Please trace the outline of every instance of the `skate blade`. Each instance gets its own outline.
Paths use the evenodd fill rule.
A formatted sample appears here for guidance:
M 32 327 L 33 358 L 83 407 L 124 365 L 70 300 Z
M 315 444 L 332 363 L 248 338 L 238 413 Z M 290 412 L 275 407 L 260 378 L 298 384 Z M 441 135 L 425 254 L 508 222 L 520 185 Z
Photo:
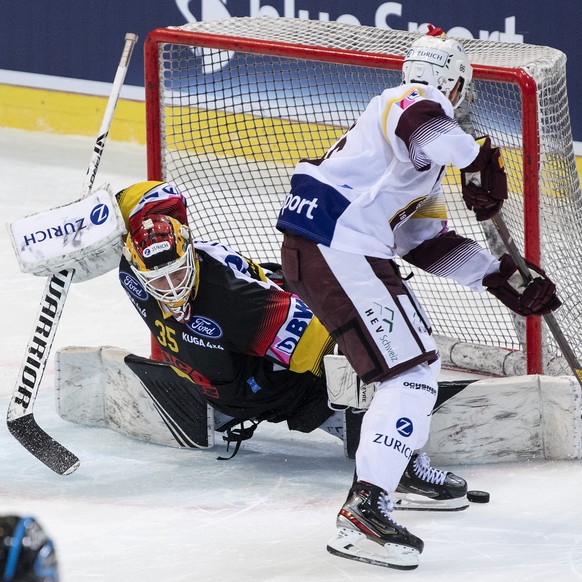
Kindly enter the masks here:
M 417 568 L 419 563 L 419 551 L 408 546 L 388 543 L 383 544 L 371 541 L 363 533 L 347 528 L 339 528 L 336 536 L 328 542 L 327 551 L 334 555 L 341 557 L 374 565 L 404 570 L 411 570 Z
M 469 502 L 466 496 L 453 499 L 443 500 L 436 500 L 420 495 L 409 493 L 403 493 L 395 492 L 391 494 L 395 510 L 430 511 L 460 511 L 465 509 L 469 506 Z

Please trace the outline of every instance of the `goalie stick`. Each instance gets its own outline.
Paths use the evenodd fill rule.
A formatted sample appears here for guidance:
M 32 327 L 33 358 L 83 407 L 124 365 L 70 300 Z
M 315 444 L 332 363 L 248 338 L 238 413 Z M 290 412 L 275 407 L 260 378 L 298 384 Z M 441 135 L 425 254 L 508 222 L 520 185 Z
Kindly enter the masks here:
M 533 277 L 524 259 L 518 249 L 500 212 L 499 212 L 491 218 L 491 219 L 511 257 L 517 265 L 520 273 L 526 283 L 532 280 Z M 552 312 L 542 316 L 543 317 L 564 357 L 574 374 L 579 383 L 582 385 L 582 370 L 577 358 L 571 347 L 567 341 L 557 321 Z
M 62 475 L 70 474 L 78 468 L 80 461 L 74 454 L 47 434 L 36 422 L 33 415 L 33 408 L 71 282 L 74 275 L 74 270 L 64 270 L 48 278 L 34 329 L 28 345 L 7 412 L 7 425 L 10 432 L 27 450 L 53 471 Z M 122 54 L 113 83 L 112 88 L 81 191 L 82 199 L 90 194 L 93 186 L 114 113 L 134 47 L 138 38 L 134 33 L 127 33 Z

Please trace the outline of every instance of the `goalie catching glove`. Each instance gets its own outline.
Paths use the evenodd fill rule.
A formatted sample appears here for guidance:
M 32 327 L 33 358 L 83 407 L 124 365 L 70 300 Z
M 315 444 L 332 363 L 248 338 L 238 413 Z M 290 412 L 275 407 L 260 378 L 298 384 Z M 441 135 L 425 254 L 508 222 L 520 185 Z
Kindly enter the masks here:
M 462 195 L 468 210 L 474 210 L 478 221 L 486 220 L 497 214 L 508 197 L 507 178 L 504 168 L 504 164 L 499 147 L 492 148 L 490 137 L 481 137 L 476 140 L 480 146 L 479 154 L 471 164 L 461 170 Z
M 533 278 L 528 282 L 524 280 L 516 264 L 509 254 L 504 254 L 500 259 L 500 271 L 489 275 L 482 280 L 486 289 L 510 309 L 522 316 L 538 316 L 547 314 L 561 306 L 561 302 L 556 295 L 556 288 L 554 284 L 541 268 L 526 260 L 526 264 L 532 273 Z

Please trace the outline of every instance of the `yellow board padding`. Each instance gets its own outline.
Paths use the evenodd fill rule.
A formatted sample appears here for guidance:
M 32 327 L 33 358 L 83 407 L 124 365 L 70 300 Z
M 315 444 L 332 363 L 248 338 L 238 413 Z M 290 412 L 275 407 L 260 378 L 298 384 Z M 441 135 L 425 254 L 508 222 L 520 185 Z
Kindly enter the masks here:
M 258 161 L 282 162 L 286 165 L 294 165 L 301 157 L 318 158 L 339 138 L 345 129 L 328 125 L 297 122 L 276 118 L 262 119 L 243 114 L 231 114 L 215 111 L 203 111 L 192 108 L 167 108 L 165 121 L 169 130 L 173 124 L 180 124 L 189 129 L 182 139 L 171 138 L 168 145 L 171 149 L 182 150 L 191 149 L 200 154 L 220 156 L 251 156 Z M 0 84 L 0 127 L 4 127 L 68 135 L 82 135 L 95 136 L 100 126 L 107 101 L 106 97 Z M 113 140 L 146 144 L 145 102 L 119 99 L 109 136 Z M 504 150 L 505 164 L 518 163 L 511 154 Z M 582 157 L 575 157 L 578 173 L 582 178 Z M 451 179 L 447 176 L 445 183 Z
M 295 165 L 301 158 L 318 159 L 342 136 L 346 128 L 328 125 L 295 121 L 273 117 L 255 117 L 249 114 L 241 114 L 215 110 L 205 110 L 192 107 L 167 107 L 165 111 L 166 143 L 170 150 L 190 150 L 201 156 L 236 157 L 247 157 L 257 161 L 277 162 L 286 165 Z M 174 126 L 180 126 L 180 133 L 173 130 Z
M 344 133 L 345 128 L 321 124 L 293 121 L 276 118 L 260 118 L 245 114 L 202 110 L 192 107 L 168 107 L 165 111 L 165 123 L 167 130 L 167 144 L 170 150 L 191 150 L 201 155 L 250 157 L 256 161 L 271 161 L 294 166 L 301 157 L 318 158 Z M 67 135 L 85 135 L 94 136 L 100 127 L 107 101 L 106 97 L 0 84 L 0 126 Z M 144 102 L 119 99 L 109 135 L 111 139 L 145 144 L 145 106 Z M 180 125 L 180 132 L 172 132 L 175 125 Z
M 72 135 L 84 135 L 95 136 L 99 130 L 107 103 L 107 97 L 79 94 L 0 84 L 0 126 L 32 131 Z M 145 102 L 119 99 L 109 134 L 109 139 L 145 144 L 146 139 L 145 124 Z

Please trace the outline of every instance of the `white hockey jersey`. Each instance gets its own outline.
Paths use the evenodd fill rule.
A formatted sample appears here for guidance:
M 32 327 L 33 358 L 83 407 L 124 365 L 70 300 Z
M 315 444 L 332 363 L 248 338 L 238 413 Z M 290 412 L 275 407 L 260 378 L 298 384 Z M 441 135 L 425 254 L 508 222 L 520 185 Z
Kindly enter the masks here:
M 461 168 L 470 165 L 480 149 L 474 139 L 463 131 L 453 118 L 453 107 L 440 91 L 430 86 L 408 84 L 389 89 L 373 99 L 352 128 L 319 160 L 302 160 L 297 166 L 291 182 L 292 188 L 285 200 L 277 225 L 279 229 L 294 232 L 336 249 L 382 258 L 391 258 L 405 254 L 409 245 L 403 236 L 404 247 L 400 248 L 396 234 L 416 211 L 422 208 L 425 215 L 430 210 L 434 217 L 444 221 L 446 217 L 441 183 L 447 162 Z M 433 224 L 427 233 L 414 233 L 413 239 L 418 242 L 435 236 Z

